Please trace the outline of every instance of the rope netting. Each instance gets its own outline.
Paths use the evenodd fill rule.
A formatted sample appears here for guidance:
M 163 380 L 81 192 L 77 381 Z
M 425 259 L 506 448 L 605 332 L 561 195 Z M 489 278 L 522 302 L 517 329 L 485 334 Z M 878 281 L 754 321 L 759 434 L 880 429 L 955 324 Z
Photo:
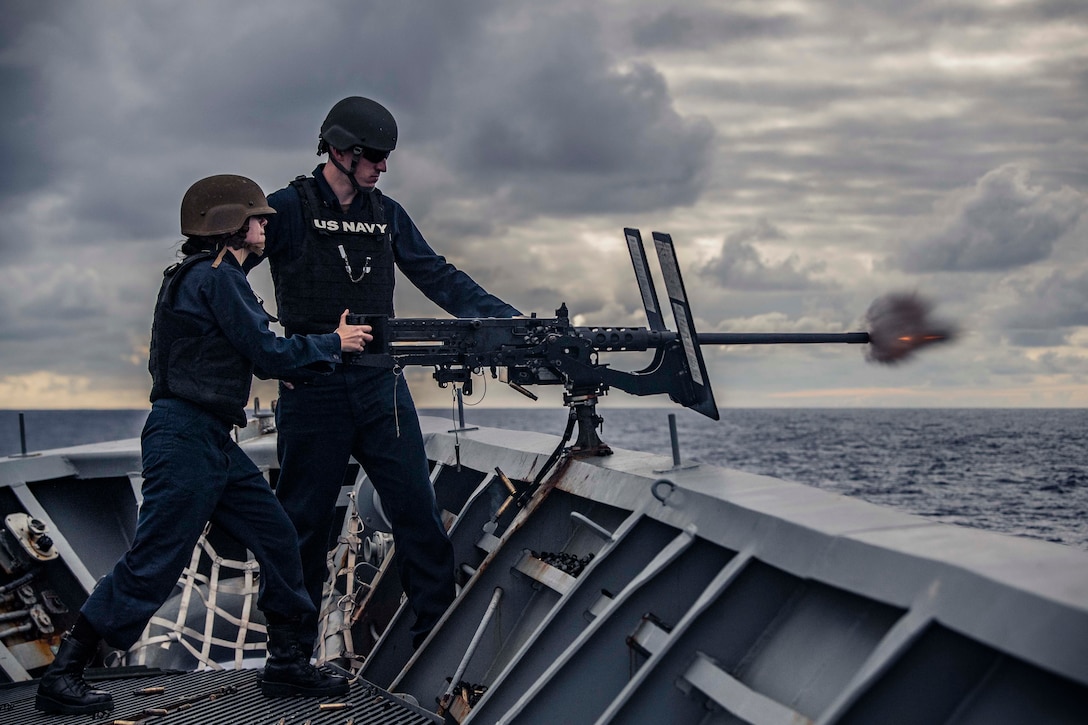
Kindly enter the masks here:
M 125 665 L 182 666 L 193 670 L 242 668 L 247 658 L 265 658 L 266 627 L 257 609 L 260 578 L 259 565 L 248 550 L 246 561 L 222 557 L 208 537 L 211 527 L 209 522 L 194 548 L 190 561 L 179 578 L 175 594 L 150 620 L 136 644 L 120 657 Z M 351 627 L 354 613 L 371 585 L 359 576 L 363 569 L 378 570 L 366 560 L 362 535 L 364 527 L 357 510 L 354 493 L 348 493 L 349 510 L 336 545 L 328 554 L 326 564 L 328 572 L 323 593 L 316 658 L 318 664 L 341 658 L 362 660 L 353 650 Z M 179 663 L 179 647 L 192 661 Z
M 226 663 L 240 669 L 246 656 L 264 657 L 266 629 L 262 622 L 253 620 L 259 588 L 259 566 L 250 553 L 245 561 L 222 557 L 208 538 L 211 527 L 209 523 L 194 548 L 190 561 L 179 578 L 177 586 L 180 593 L 174 597 L 150 619 L 141 637 L 125 656 L 126 663 L 135 665 L 152 664 L 165 654 L 154 652 L 155 646 L 167 651 L 178 645 L 196 661 L 195 670 L 222 669 Z

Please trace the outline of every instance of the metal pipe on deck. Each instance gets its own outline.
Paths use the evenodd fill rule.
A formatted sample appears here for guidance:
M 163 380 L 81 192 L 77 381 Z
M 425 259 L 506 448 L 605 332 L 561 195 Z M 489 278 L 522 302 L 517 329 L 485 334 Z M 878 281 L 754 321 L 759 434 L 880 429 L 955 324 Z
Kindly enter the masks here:
M 498 607 L 504 592 L 501 587 L 496 587 L 490 602 L 477 629 L 474 634 L 452 678 L 449 686 L 441 700 L 443 710 L 448 707 L 459 684 L 486 630 L 491 619 Z
M 25 634 L 33 630 L 33 625 L 29 622 L 24 623 L 24 624 L 2 630 L 0 630 L 0 640 L 18 634 Z
M 21 455 L 26 458 L 27 454 L 26 433 L 25 422 L 25 414 L 21 411 L 18 416 L 19 420 L 20 441 L 21 447 Z
M 679 467 L 681 463 L 678 435 L 675 414 L 671 413 L 668 416 L 671 447 L 673 462 L 674 467 Z

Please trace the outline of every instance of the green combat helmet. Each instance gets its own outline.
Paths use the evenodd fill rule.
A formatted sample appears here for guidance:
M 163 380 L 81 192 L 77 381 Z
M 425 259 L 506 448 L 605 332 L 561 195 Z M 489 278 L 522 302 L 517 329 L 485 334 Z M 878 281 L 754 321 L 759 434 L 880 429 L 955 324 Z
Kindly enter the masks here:
M 266 196 L 258 185 L 248 178 L 236 175 L 217 175 L 202 179 L 193 184 L 184 195 L 180 209 L 181 230 L 183 235 L 206 237 L 236 232 L 241 229 L 251 216 L 271 215 L 277 213 L 268 204 Z

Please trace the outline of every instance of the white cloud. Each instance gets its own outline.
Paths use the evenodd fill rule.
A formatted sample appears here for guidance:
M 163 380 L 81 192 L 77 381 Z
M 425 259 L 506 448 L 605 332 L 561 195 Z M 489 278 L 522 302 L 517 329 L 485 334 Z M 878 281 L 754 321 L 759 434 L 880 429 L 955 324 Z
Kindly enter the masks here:
M 802 290 L 819 288 L 826 285 L 814 279 L 825 270 L 826 264 L 819 262 L 803 263 L 795 252 L 785 259 L 775 262 L 764 259 L 759 250 L 752 242 L 784 239 L 782 232 L 765 220 L 759 220 L 755 226 L 731 234 L 724 241 L 718 255 L 707 262 L 700 270 L 701 277 L 725 288 L 736 290 Z
M 1031 183 L 1027 170 L 1013 165 L 1005 165 L 988 173 L 980 179 L 975 187 L 952 197 L 933 222 L 934 228 L 918 238 L 902 241 L 893 260 L 906 271 L 913 273 L 947 271 L 965 272 L 1009 270 L 1047 259 L 1058 240 L 1075 228 L 1077 221 L 1088 207 L 1088 197 L 1068 187 L 1050 191 Z

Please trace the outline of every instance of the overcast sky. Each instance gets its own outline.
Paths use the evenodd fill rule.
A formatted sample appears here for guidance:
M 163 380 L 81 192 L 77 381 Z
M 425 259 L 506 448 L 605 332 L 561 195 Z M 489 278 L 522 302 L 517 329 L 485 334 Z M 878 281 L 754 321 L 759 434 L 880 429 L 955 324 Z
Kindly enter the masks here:
M 150 381 L 146 366 L 151 316 L 162 270 L 176 259 L 179 199 L 194 180 L 222 172 L 250 176 L 268 193 L 314 168 L 318 127 L 332 103 L 350 94 L 376 97 L 397 116 L 401 139 L 379 187 L 405 206 L 432 246 L 490 290 L 522 310 L 548 316 L 564 301 L 579 324 L 646 325 L 622 233 L 624 225 L 673 234 L 699 331 L 858 331 L 871 300 L 890 292 L 917 292 L 962 331 L 959 339 L 891 368 L 868 363 L 858 345 L 704 349 L 720 406 L 1087 406 L 1088 386 L 1088 4 L 1081 0 L 760 0 L 742 1 L 534 0 L 263 2 L 6 0 L 0 57 L 5 112 L 0 119 L 5 174 L 0 182 L 0 408 L 146 407 Z M 397 298 L 398 316 L 445 316 L 401 278 Z M 420 373 L 411 379 L 417 404 L 447 406 L 451 396 Z M 492 381 L 483 405 L 535 405 Z M 275 311 L 267 264 L 250 281 Z M 605 405 L 659 403 L 613 391 Z M 558 393 L 549 388 L 538 405 L 557 405 Z

